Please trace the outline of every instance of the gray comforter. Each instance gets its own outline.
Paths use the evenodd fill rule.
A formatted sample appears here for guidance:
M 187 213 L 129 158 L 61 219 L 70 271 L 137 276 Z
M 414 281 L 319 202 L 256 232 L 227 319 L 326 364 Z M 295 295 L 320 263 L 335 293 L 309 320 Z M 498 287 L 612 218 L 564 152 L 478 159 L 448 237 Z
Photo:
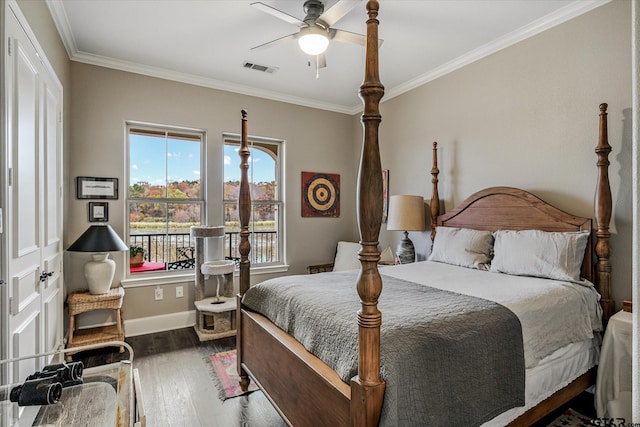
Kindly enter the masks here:
M 518 318 L 508 309 L 491 301 L 440 290 L 383 275 L 383 291 L 378 305 L 383 317 L 381 331 L 381 374 L 387 383 L 380 426 L 468 426 L 479 425 L 506 410 L 524 404 L 525 370 L 521 327 Z M 298 276 L 287 276 L 265 282 L 251 288 L 244 296 L 243 303 L 248 307 L 266 316 L 280 328 L 292 335 L 310 351 L 331 367 L 347 382 L 357 374 L 357 332 L 356 313 L 360 306 L 355 286 L 357 271 Z

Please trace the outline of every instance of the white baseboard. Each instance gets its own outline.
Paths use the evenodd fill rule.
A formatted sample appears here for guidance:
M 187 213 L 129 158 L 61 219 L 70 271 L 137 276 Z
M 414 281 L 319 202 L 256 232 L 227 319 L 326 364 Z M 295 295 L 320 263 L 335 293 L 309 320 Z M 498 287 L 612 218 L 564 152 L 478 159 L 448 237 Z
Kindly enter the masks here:
M 172 313 L 164 315 L 153 316 L 128 320 L 124 320 L 125 332 L 125 336 L 129 337 L 148 334 L 193 326 L 196 322 L 196 310 Z

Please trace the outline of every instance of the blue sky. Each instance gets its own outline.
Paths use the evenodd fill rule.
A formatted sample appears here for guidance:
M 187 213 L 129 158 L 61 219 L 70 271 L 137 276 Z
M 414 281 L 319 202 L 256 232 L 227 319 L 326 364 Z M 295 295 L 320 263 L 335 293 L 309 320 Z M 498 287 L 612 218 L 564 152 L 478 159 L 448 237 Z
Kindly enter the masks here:
M 164 142 L 164 138 L 146 135 L 130 134 L 130 185 L 140 182 L 147 182 L 152 185 L 165 185 L 165 176 L 171 181 L 192 181 L 200 179 L 200 143 L 181 139 L 168 139 L 166 152 L 160 144 Z M 267 154 L 260 150 L 252 150 L 250 173 L 254 174 L 252 181 L 257 182 L 264 181 L 269 182 L 274 180 L 274 162 Z M 232 146 L 225 146 L 224 153 L 225 180 L 239 181 L 240 177 L 238 147 Z
M 251 149 L 250 165 L 249 172 L 250 178 L 252 182 L 268 182 L 275 181 L 275 171 L 274 162 L 268 154 L 261 150 L 255 149 Z M 239 167 L 240 161 L 240 157 L 238 153 L 239 147 L 235 146 L 224 146 L 224 158 L 225 172 L 224 181 L 240 181 L 240 171 Z

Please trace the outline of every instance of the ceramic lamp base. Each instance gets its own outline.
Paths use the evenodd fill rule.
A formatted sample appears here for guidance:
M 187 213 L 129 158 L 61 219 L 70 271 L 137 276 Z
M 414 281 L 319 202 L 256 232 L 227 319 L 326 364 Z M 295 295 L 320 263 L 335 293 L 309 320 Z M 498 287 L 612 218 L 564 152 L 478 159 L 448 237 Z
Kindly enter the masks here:
M 90 294 L 106 294 L 109 290 L 115 274 L 115 262 L 108 258 L 108 254 L 104 253 L 92 255 L 93 260 L 86 263 L 84 267 L 84 273 L 89 289 Z
M 411 263 L 415 262 L 415 250 L 414 246 L 412 242 L 408 237 L 408 232 L 405 230 L 403 239 L 400 242 L 398 246 L 396 251 L 396 255 L 402 265 L 403 264 Z

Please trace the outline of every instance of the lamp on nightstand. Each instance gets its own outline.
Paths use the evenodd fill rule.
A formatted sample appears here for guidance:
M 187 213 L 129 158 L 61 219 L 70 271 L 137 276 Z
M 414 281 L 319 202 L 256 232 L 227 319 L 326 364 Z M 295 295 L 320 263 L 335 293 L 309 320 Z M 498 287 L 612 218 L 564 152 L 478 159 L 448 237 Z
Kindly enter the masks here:
M 422 196 L 408 195 L 391 195 L 389 202 L 389 210 L 387 226 L 387 230 L 400 230 L 404 231 L 404 235 L 397 248 L 396 254 L 402 264 L 415 262 L 415 248 L 408 236 L 408 231 L 423 231 L 426 229 L 425 224 L 425 212 L 424 200 Z
M 128 250 L 127 246 L 120 238 L 110 225 L 91 225 L 68 249 L 68 251 L 83 252 L 98 252 L 92 256 L 93 260 L 86 263 L 84 267 L 84 272 L 88 285 L 90 294 L 103 294 L 108 293 L 115 273 L 115 262 L 108 258 L 108 252 L 115 251 L 123 251 Z

